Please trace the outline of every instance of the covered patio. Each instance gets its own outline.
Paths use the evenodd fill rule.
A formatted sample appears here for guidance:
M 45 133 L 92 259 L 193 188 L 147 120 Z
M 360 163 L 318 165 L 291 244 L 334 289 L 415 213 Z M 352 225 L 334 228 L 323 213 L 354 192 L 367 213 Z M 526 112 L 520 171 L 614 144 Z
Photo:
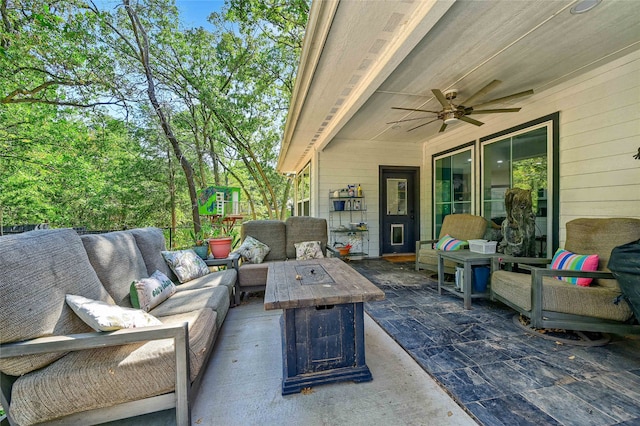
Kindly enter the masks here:
M 471 310 L 464 310 L 461 299 L 437 293 L 437 282 L 423 271 L 415 271 L 411 262 L 393 263 L 383 259 L 369 259 L 349 263 L 385 292 L 387 300 L 365 304 L 367 360 L 374 378 L 370 383 L 345 382 L 315 387 L 301 393 L 282 397 L 281 392 L 281 369 L 279 311 L 263 311 L 263 294 L 257 292 L 229 313 L 192 410 L 192 424 L 252 425 L 257 424 L 353 424 L 458 425 L 469 424 L 496 425 L 633 425 L 640 421 L 640 337 L 614 336 L 607 346 L 585 348 L 543 339 L 522 331 L 511 321 L 515 312 L 502 304 L 475 300 Z M 173 413 L 161 412 L 141 418 L 133 418 L 122 424 L 172 425 Z

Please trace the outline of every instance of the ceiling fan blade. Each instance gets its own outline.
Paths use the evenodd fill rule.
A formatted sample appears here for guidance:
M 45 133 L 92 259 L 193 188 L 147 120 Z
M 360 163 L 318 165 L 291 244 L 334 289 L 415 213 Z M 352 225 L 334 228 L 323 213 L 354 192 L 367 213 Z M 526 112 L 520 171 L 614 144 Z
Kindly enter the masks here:
M 488 84 L 463 102 L 462 101 L 462 105 L 471 105 L 473 101 L 484 95 L 488 93 L 501 83 L 501 81 L 499 80 L 494 80 Z
M 410 121 L 426 119 L 430 118 L 432 117 L 417 117 L 419 118 L 414 118 L 399 120 L 385 123 L 388 124 L 392 124 L 405 122 Z
M 531 89 L 529 90 L 517 93 L 503 97 L 490 100 L 474 106 L 474 108 L 495 103 L 504 102 L 513 99 L 525 96 L 531 95 L 535 92 Z
M 408 108 L 396 107 L 391 107 L 391 109 L 401 110 L 410 111 L 425 112 L 438 114 L 440 112 L 438 111 L 434 111 L 419 109 Z
M 443 123 L 439 131 L 439 133 L 442 132 L 444 132 L 447 126 L 447 124 L 443 122 Z
M 501 113 L 518 112 L 522 109 L 520 108 L 506 108 L 502 109 L 498 109 L 476 110 L 472 110 L 469 112 L 465 112 L 466 115 L 475 114 L 482 114 Z
M 484 123 L 479 121 L 465 116 L 461 116 L 459 119 L 468 123 L 473 124 L 477 126 L 480 126 L 484 124 Z
M 408 132 L 427 125 L 436 121 L 440 119 L 437 118 L 435 119 L 412 128 L 406 131 L 408 131 Z
M 432 92 L 437 99 L 444 108 L 448 108 L 449 106 L 449 104 L 446 98 L 442 92 L 440 90 L 436 89 L 432 89 Z

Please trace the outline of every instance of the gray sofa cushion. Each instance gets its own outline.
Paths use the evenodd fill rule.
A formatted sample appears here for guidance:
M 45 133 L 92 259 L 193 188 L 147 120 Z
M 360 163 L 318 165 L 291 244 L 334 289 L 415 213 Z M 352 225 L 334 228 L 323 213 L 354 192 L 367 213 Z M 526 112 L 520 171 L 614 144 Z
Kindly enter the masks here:
M 56 229 L 54 230 L 41 230 L 0 237 L 0 265 L 5 265 L 0 270 L 0 343 L 28 340 L 38 337 L 86 332 L 93 331 L 83 323 L 65 303 L 65 294 L 74 294 L 97 300 L 113 303 L 112 299 L 100 282 L 90 263 L 79 236 L 73 229 Z M 0 360 L 0 370 L 9 375 L 20 375 L 45 366 L 64 355 L 63 353 L 57 353 L 4 359 Z
M 160 317 L 191 312 L 203 308 L 208 308 L 216 312 L 218 316 L 218 326 L 220 326 L 227 314 L 230 304 L 230 297 L 226 287 L 223 286 L 219 287 L 213 287 L 182 291 L 178 292 L 149 312 L 152 316 Z
M 243 242 L 247 234 L 269 246 L 270 250 L 263 261 L 278 260 L 283 260 L 287 257 L 286 240 L 286 228 L 284 222 L 276 220 L 255 220 L 242 223 L 241 230 L 241 238 Z M 294 257 L 295 259 L 295 250 Z
M 239 269 L 239 275 L 238 279 L 240 288 L 245 287 L 265 286 L 266 284 L 268 269 L 268 263 L 257 264 L 245 263 Z
M 18 378 L 14 384 L 10 412 L 16 424 L 31 424 L 50 420 L 73 413 L 82 406 L 82 410 L 100 408 L 162 394 L 173 390 L 175 386 L 175 358 L 172 340 L 166 339 L 152 342 L 72 352 L 45 368 Z M 160 318 L 164 324 L 189 323 L 189 353 L 191 380 L 195 379 L 205 361 L 217 330 L 216 321 L 217 314 L 209 309 L 201 309 L 188 313 Z
M 291 216 L 286 221 L 286 257 L 292 259 L 296 259 L 296 250 L 294 244 L 306 241 L 320 241 L 323 254 L 326 256 L 327 236 L 327 224 L 326 219 L 301 216 Z
M 142 255 L 149 277 L 158 269 L 174 282 L 178 282 L 177 278 L 164 259 L 160 252 L 167 250 L 164 235 L 161 229 L 153 227 L 139 228 L 126 231 L 134 236 L 137 245 Z
M 234 269 L 222 270 L 224 271 L 213 272 L 202 277 L 197 278 L 188 282 L 180 284 L 176 287 L 178 292 L 188 290 L 203 288 L 223 286 L 227 288 L 230 296 L 232 295 L 234 286 L 237 278 L 237 271 Z
M 148 277 L 147 269 L 133 234 L 125 232 L 111 232 L 97 235 L 83 235 L 81 238 L 90 261 L 100 280 L 108 292 L 119 306 L 132 307 L 129 294 L 131 282 L 140 278 Z

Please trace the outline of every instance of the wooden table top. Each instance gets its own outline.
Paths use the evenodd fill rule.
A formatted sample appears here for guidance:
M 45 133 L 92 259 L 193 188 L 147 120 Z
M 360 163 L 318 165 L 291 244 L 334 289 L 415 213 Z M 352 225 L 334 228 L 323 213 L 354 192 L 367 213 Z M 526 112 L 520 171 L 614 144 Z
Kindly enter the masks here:
M 383 291 L 378 288 L 362 275 L 338 258 L 325 258 L 300 261 L 292 260 L 269 263 L 264 305 L 266 310 L 299 308 L 304 307 L 383 300 L 385 296 Z

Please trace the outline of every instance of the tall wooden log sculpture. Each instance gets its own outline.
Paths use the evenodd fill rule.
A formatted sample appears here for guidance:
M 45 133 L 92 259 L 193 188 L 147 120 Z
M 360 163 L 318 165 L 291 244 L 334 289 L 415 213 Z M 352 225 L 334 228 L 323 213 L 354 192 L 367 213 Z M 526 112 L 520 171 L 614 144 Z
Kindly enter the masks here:
M 502 230 L 503 238 L 499 246 L 498 251 L 507 255 L 519 257 L 535 257 L 535 214 L 532 209 L 532 205 L 531 190 L 526 190 L 518 188 L 511 188 L 506 191 L 505 198 L 505 204 L 507 216 L 502 225 Z

